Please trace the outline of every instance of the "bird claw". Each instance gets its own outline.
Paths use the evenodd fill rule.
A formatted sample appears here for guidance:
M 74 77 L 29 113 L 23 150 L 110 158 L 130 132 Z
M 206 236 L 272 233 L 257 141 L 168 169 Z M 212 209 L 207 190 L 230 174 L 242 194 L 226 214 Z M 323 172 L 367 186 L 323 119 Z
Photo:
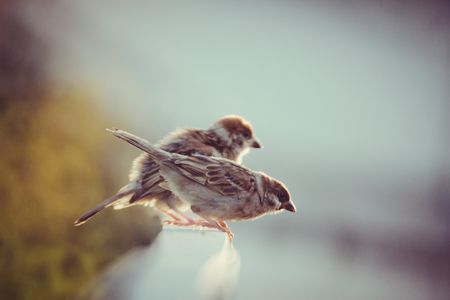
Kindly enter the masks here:
M 228 227 L 226 228 L 219 228 L 219 230 L 227 234 L 228 238 L 229 238 L 230 242 L 231 243 L 234 237 L 234 234 L 232 233 Z
M 188 226 L 198 226 L 210 228 L 215 228 L 227 234 L 227 235 L 229 239 L 231 243 L 232 241 L 234 236 L 224 222 L 221 222 L 214 224 L 204 220 L 201 220 L 184 222 L 180 220 L 166 220 L 161 223 L 161 225 L 167 225 Z
M 232 242 L 234 237 L 234 234 L 230 233 L 232 232 L 231 231 L 227 232 L 227 235 L 229 239 L 230 243 L 230 246 Z
M 232 242 L 234 235 L 227 226 L 224 222 L 219 222 L 216 224 L 211 224 L 210 222 L 202 220 L 198 220 L 195 225 L 195 226 L 199 226 L 211 228 L 217 228 L 218 230 L 223 232 L 226 233 L 231 242 Z
M 194 223 L 188 222 L 184 222 L 180 220 L 166 220 L 162 222 L 161 225 L 169 225 L 186 226 L 191 226 L 196 224 Z
M 217 227 L 212 224 L 206 221 L 202 220 L 197 220 L 194 225 L 194 226 L 198 226 L 210 228 L 215 228 Z

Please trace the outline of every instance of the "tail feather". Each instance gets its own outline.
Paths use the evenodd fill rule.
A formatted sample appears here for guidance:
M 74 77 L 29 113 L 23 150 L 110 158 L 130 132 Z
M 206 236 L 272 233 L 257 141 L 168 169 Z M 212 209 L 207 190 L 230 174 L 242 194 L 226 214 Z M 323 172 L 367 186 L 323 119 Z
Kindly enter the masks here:
M 120 193 L 116 195 L 109 198 L 90 210 L 84 214 L 75 222 L 75 226 L 81 225 L 87 221 L 92 217 L 98 213 L 105 208 L 115 204 L 116 203 L 121 199 L 133 193 L 135 191 L 129 191 L 125 193 Z M 129 202 L 129 198 L 128 201 L 126 202 Z
M 113 128 L 113 130 L 107 129 L 109 131 L 115 136 L 148 153 L 151 158 L 159 165 L 161 165 L 161 160 L 172 158 L 171 154 L 153 145 L 147 141 L 134 135 L 116 128 Z M 138 190 L 136 184 L 131 183 L 120 190 L 118 194 L 106 200 L 90 210 L 79 218 L 75 223 L 76 226 L 80 225 L 84 223 L 99 212 L 105 208 L 117 204 L 117 208 L 123 208 L 132 204 L 130 203 L 130 199 L 126 199 L 126 202 L 122 203 L 121 201 L 119 204 L 119 200 L 134 193 Z
M 144 151 L 148 153 L 153 160 L 159 165 L 161 165 L 160 160 L 168 159 L 172 157 L 170 153 L 163 150 L 157 147 L 150 143 L 146 140 L 134 135 L 116 128 L 113 128 L 113 130 L 107 129 L 109 131 L 115 136 Z

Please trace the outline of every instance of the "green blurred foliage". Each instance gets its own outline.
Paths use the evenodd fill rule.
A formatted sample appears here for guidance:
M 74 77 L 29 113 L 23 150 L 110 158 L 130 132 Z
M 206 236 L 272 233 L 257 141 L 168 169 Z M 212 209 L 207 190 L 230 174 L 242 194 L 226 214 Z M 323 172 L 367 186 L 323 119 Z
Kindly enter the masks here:
M 158 231 L 158 223 L 142 206 L 117 212 L 106 211 L 83 226 L 75 227 L 72 223 L 83 213 L 115 192 L 107 190 L 106 186 L 114 180 L 110 173 L 111 167 L 105 167 L 104 157 L 115 140 L 105 130 L 105 122 L 86 95 L 73 92 L 62 96 L 47 98 L 35 103 L 3 100 L 0 118 L 0 169 L 3 175 L 0 183 L 0 293 L 3 299 L 62 299 L 74 294 L 110 262 L 129 249 L 138 245 L 148 245 Z
M 82 226 L 74 227 L 74 221 L 86 211 L 114 194 L 126 182 L 128 170 L 123 168 L 123 161 L 127 161 L 127 169 L 129 169 L 132 157 L 139 155 L 135 150 L 106 133 L 105 127 L 120 126 L 120 122 L 106 119 L 95 98 L 83 88 L 66 90 L 47 80 L 45 74 L 47 45 L 21 15 L 20 4 L 29 0 L 0 0 L 0 215 L 0 299 L 62 299 L 73 298 L 111 262 L 123 253 L 136 246 L 148 245 L 160 229 L 158 218 L 143 207 L 134 207 L 120 211 L 106 210 Z M 125 159 L 121 153 L 131 154 Z

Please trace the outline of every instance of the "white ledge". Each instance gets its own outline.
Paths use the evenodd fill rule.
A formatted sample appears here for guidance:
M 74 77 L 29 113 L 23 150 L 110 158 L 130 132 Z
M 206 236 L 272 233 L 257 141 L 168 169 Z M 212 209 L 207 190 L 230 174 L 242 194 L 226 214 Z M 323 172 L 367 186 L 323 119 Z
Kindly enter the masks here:
M 170 226 L 163 229 L 151 246 L 132 250 L 110 267 L 91 284 L 84 299 L 146 299 L 230 299 L 235 298 L 240 264 L 239 254 L 231 247 L 225 234 L 216 230 L 184 228 Z

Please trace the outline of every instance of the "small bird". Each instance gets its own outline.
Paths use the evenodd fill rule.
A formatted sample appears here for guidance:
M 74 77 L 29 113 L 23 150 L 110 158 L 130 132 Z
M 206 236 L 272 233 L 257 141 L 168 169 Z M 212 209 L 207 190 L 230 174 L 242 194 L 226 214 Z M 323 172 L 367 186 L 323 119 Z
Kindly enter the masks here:
M 228 115 L 219 120 L 206 130 L 196 129 L 188 127 L 176 130 L 154 145 L 168 152 L 186 155 L 200 154 L 207 156 L 213 156 L 226 158 L 241 163 L 242 157 L 248 153 L 251 148 L 262 148 L 261 142 L 253 135 L 253 129 L 250 123 L 246 121 L 241 117 L 234 115 Z M 114 196 L 101 203 L 76 220 L 75 225 L 81 225 L 106 207 L 112 206 L 116 209 L 121 209 L 136 204 L 151 205 L 173 218 L 173 221 L 166 220 L 162 223 L 178 225 L 201 225 L 182 211 L 190 206 L 184 201 L 176 197 L 168 190 L 159 186 L 164 180 L 159 173 L 159 167 L 152 159 L 149 154 L 145 152 L 138 157 L 133 162 L 129 177 L 131 182 L 125 186 Z M 174 212 L 183 217 L 186 221 L 181 220 Z
M 147 141 L 124 131 L 115 128 L 109 132 L 117 137 L 148 153 L 150 158 L 159 166 L 159 172 L 166 180 L 158 185 L 162 188 L 171 191 L 175 196 L 189 203 L 192 211 L 207 221 L 201 225 L 225 231 L 232 241 L 233 235 L 224 221 L 235 221 L 252 220 L 267 214 L 277 213 L 283 210 L 296 212 L 295 206 L 285 185 L 279 181 L 261 172 L 253 171 L 246 167 L 227 159 L 197 155 L 187 156 L 175 153 L 170 153 L 151 144 Z

